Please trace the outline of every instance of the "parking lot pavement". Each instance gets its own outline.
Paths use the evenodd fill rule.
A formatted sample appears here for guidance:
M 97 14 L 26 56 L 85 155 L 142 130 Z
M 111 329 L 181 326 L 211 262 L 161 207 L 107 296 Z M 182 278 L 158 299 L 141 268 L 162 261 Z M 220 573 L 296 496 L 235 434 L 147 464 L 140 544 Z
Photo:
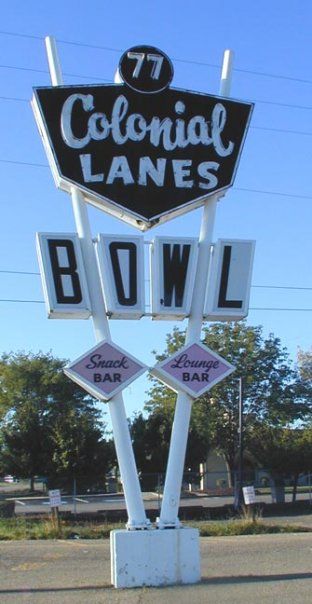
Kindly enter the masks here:
M 108 540 L 34 541 L 0 542 L 0 600 L 5 604 L 28 602 L 32 604 L 84 604 L 87 600 L 95 604 L 152 604 L 163 601 L 167 604 L 207 603 L 212 604 L 246 604 L 256 600 L 262 604 L 283 603 L 310 604 L 312 587 L 312 534 L 288 534 L 284 535 L 266 535 L 201 539 L 202 581 L 195 585 L 154 588 L 138 588 L 131 590 L 115 590 L 110 583 L 110 556 Z
M 90 513 L 109 510 L 126 510 L 124 495 L 120 494 L 113 494 L 97 494 L 99 495 L 87 494 L 78 495 L 74 498 L 71 494 L 62 496 L 62 511 L 66 512 L 83 513 Z M 193 506 L 206 508 L 213 507 L 220 507 L 233 504 L 233 496 L 208 496 L 195 494 L 181 497 L 180 508 Z M 15 514 L 45 513 L 49 507 L 49 501 L 48 497 L 23 497 L 13 498 L 15 502 Z M 156 509 L 160 510 L 161 504 L 161 496 L 154 492 L 145 492 L 143 495 L 144 504 L 146 509 Z M 271 495 L 259 495 L 255 498 L 258 504 L 268 504 L 272 503 L 272 499 Z M 300 494 L 296 497 L 298 501 L 309 501 L 309 493 Z M 286 503 L 291 501 L 291 494 L 286 494 Z

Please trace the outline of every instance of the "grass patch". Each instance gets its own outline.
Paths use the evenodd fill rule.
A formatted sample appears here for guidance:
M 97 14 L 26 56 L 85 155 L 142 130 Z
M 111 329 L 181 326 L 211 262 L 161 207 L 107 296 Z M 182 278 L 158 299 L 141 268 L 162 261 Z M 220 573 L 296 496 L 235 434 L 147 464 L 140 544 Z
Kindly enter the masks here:
M 117 528 L 124 528 L 124 523 L 114 524 L 103 523 L 79 522 L 60 520 L 59 527 L 48 517 L 44 519 L 34 519 L 20 518 L 0 519 L 0 540 L 27 540 L 50 539 L 68 539 L 72 538 L 93 539 L 109 538 L 110 531 Z
M 60 520 L 59 528 L 49 517 L 43 519 L 11 518 L 4 518 L 0 519 L 0 540 L 27 540 L 50 539 L 108 539 L 111 530 L 125 528 L 125 523 L 94 523 L 87 521 L 80 521 Z M 213 521 L 190 521 L 185 524 L 198 529 L 201 537 L 250 535 L 280 533 L 303 532 L 312 532 L 310 528 L 298 525 L 282 524 L 274 524 L 266 523 L 261 520 L 241 519 L 233 519 L 235 520 Z
M 310 528 L 298 525 L 282 524 L 274 524 L 266 523 L 261 520 L 239 519 L 235 520 L 208 522 L 189 522 L 188 525 L 198 529 L 201 537 L 226 536 L 252 535 L 263 534 L 281 533 L 304 532 L 311 532 Z

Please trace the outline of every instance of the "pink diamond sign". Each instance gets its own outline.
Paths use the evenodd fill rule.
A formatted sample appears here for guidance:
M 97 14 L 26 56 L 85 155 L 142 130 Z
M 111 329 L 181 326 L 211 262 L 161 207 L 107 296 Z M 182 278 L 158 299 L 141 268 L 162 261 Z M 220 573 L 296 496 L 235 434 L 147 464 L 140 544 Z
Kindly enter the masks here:
M 193 398 L 197 398 L 203 394 L 234 371 L 235 367 L 210 349 L 200 343 L 193 343 L 186 346 L 169 358 L 159 363 L 152 369 L 152 373 L 167 385 L 176 391 L 183 390 Z
M 124 350 L 112 343 L 105 340 L 95 346 L 64 369 L 65 374 L 96 398 L 106 401 L 112 398 L 119 392 L 125 388 L 133 381 L 146 371 L 147 367 Z

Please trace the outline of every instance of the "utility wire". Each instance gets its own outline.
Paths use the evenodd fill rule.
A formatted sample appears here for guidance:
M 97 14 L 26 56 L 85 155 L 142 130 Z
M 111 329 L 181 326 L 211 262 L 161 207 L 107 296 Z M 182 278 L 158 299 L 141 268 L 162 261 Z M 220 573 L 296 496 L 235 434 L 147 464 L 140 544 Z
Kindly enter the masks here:
M 297 199 L 302 199 L 311 200 L 312 196 L 306 195 L 286 193 L 285 192 L 271 191 L 262 190 L 237 187 L 232 187 L 232 190 L 245 192 L 252 193 L 262 194 L 274 196 L 278 196 Z M 29 166 L 33 167 L 48 168 L 49 166 L 45 164 L 26 162 L 11 160 L 0 158 L 0 163 L 7 163 L 12 164 Z
M 274 289 L 293 290 L 301 290 L 312 291 L 312 287 L 307 287 L 287 286 L 282 286 L 262 285 L 251 285 L 251 287 L 256 288 Z
M 312 312 L 312 308 L 286 308 L 266 307 L 268 308 L 262 307 L 250 307 L 249 310 L 258 311 L 282 311 L 293 312 L 291 311 L 300 312 Z
M 254 288 L 271 289 L 294 290 L 312 291 L 312 287 L 293 286 L 289 286 L 267 285 L 253 285 L 252 283 L 251 287 Z M 27 275 L 31 275 L 40 276 L 40 272 L 25 271 L 0 269 L 0 274 L 10 274 Z
M 267 104 L 287 108 L 295 109 L 312 110 L 312 106 L 301 105 L 295 104 L 283 103 L 275 101 L 271 101 L 255 99 L 250 99 L 250 101 L 259 104 Z M 101 78 L 94 76 L 89 76 L 78 74 L 63 73 L 65 76 L 85 79 L 92 80 L 96 80 L 101 82 L 105 82 L 112 83 L 112 78 Z M 48 70 L 42 70 L 30 68 L 4 65 L 0 65 L 0 67 L 5 68 L 26 71 L 32 71 L 40 73 L 49 74 Z M 1 96 L 0 99 L 5 100 L 9 100 L 24 101 L 28 102 L 28 99 L 24 99 L 13 97 L 9 97 Z
M 279 74 L 272 73 L 234 67 L 233 70 L 239 72 L 262 77 L 287 80 L 307 84 L 312 84 L 312 80 Z M 111 52 L 122 53 L 122 49 L 87 43 L 58 39 L 56 41 L 62 44 L 107 51 Z M 173 57 L 173 61 L 205 67 L 211 67 L 220 69 L 221 65 L 202 61 Z M 23 38 L 33 39 L 43 41 L 45 37 L 27 34 L 23 34 L 16 32 L 0 31 L 0 35 L 5 35 Z
M 49 71 L 41 69 L 25 67 L 9 65 L 6 65 L 0 64 L 0 68 L 30 72 L 45 74 L 49 75 Z M 94 76 L 84 76 L 86 75 L 68 73 L 64 72 L 63 75 L 69 77 L 81 78 L 84 79 L 102 81 L 109 82 L 112 80 L 105 78 L 101 77 L 101 78 Z
M 278 128 L 264 127 L 251 125 L 250 128 L 253 129 L 264 131 L 268 131 L 275 132 L 291 134 L 307 136 L 312 136 L 312 132 L 308 132 L 291 130 Z
M 299 312 L 312 312 L 312 308 L 294 308 L 274 307 L 250 307 L 249 310 L 252 311 L 274 311 Z M 44 303 L 44 301 L 40 300 L 36 300 L 14 299 L 0 299 L 0 302 L 17 303 L 45 304 Z
M 41 300 L 33 300 L 15 299 L 0 299 L 0 302 L 18 303 L 30 303 L 39 304 L 43 304 L 45 303 Z
M 23 271 L 11 270 L 0 270 L 0 273 L 9 274 L 27 275 L 33 275 L 40 276 L 40 273 L 38 272 Z
M 264 127 L 260 126 L 252 125 L 251 124 L 250 129 L 253 129 L 265 131 L 269 131 L 283 133 L 298 135 L 307 136 L 312 136 L 312 132 L 308 132 L 292 130 L 285 129 L 279 128 Z M 17 97 L 12 97 L 0 96 L 0 100 L 15 101 L 19 101 L 29 103 L 29 99 Z
M 29 166 L 34 167 L 48 168 L 49 166 L 46 164 L 42 164 L 38 163 L 26 162 L 13 160 L 1 159 L 0 157 L 0 162 L 3 163 L 7 163 L 12 164 Z

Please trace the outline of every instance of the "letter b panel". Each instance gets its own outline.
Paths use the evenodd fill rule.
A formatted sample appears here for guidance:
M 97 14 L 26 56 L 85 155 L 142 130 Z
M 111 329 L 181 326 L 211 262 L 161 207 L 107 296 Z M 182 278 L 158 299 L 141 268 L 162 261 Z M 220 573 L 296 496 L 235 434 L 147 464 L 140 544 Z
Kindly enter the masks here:
M 91 308 L 88 291 L 87 284 L 78 235 L 74 233 L 57 234 L 53 233 L 37 233 L 36 239 L 37 243 L 37 250 L 44 295 L 48 316 L 49 318 L 68 319 L 86 319 L 90 317 L 91 313 Z

